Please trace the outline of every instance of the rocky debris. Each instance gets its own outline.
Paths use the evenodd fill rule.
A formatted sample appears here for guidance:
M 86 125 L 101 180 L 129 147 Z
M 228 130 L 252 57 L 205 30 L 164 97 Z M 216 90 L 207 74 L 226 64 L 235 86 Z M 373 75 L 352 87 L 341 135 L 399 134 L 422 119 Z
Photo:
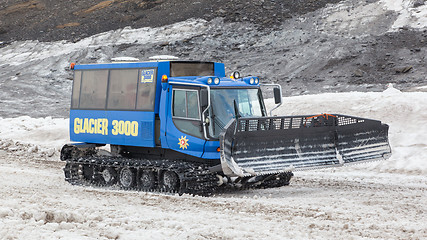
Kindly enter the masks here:
M 59 150 L 55 148 L 41 148 L 40 146 L 32 144 L 24 143 L 18 142 L 20 141 L 15 141 L 8 139 L 0 139 L 0 155 L 3 154 L 8 153 L 12 153 L 18 156 L 34 156 L 44 158 L 58 157 L 59 155 Z
M 406 67 L 396 68 L 395 71 L 397 73 L 407 73 L 413 69 L 413 68 L 412 66 L 408 66 Z
M 426 0 L 414 0 L 413 3 L 413 8 L 416 8 L 422 6 L 426 4 L 425 1 Z
M 365 73 L 363 70 L 359 69 L 358 69 L 354 71 L 353 76 L 356 77 L 363 77 Z
M 77 41 L 82 38 L 96 34 L 129 26 L 133 28 L 150 27 L 157 27 L 171 24 L 193 18 L 199 18 L 210 20 L 220 17 L 224 18 L 226 22 L 249 22 L 257 25 L 260 30 L 267 30 L 278 29 L 285 19 L 311 12 L 323 7 L 327 4 L 340 2 L 340 0 L 291 0 L 287 1 L 247 0 L 194 0 L 190 1 L 170 0 L 166 1 L 154 0 L 129 0 L 125 1 L 113 0 L 96 0 L 66 1 L 62 0 L 56 1 L 53 4 L 46 0 L 30 0 L 19 3 L 15 1 L 6 1 L 0 8 L 0 16 L 4 16 L 0 21 L 0 41 L 29 40 L 49 41 L 64 40 Z M 31 19 L 31 24 L 28 24 L 28 19 Z

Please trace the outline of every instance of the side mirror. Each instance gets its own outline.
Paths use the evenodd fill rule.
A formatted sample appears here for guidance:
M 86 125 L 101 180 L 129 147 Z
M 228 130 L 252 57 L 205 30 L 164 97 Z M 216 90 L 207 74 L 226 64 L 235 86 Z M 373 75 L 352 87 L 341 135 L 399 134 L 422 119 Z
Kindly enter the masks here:
M 200 91 L 201 99 L 201 105 L 202 109 L 207 107 L 209 105 L 208 100 L 208 90 L 206 88 L 202 88 Z
M 239 72 L 238 71 L 234 71 L 236 72 L 233 72 L 231 77 L 234 79 L 239 79 L 241 76 Z
M 282 102 L 282 98 L 280 89 L 277 87 L 273 89 L 275 104 L 278 104 Z

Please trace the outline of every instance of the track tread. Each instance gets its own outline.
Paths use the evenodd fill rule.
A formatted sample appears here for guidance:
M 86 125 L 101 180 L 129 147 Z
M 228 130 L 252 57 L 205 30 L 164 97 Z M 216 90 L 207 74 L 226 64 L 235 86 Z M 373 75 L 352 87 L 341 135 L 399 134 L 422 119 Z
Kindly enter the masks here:
M 140 170 L 163 171 L 173 171 L 178 175 L 180 182 L 180 186 L 178 191 L 171 192 L 167 191 L 158 184 L 155 188 L 141 188 L 136 184 L 132 187 L 121 189 L 128 190 L 135 190 L 149 192 L 162 192 L 197 195 L 207 196 L 211 195 L 216 191 L 218 179 L 215 174 L 209 172 L 207 165 L 202 165 L 194 163 L 172 160 L 150 160 L 120 157 L 98 156 L 88 156 L 86 157 L 80 157 L 76 159 L 66 159 L 66 165 L 64 168 L 65 180 L 74 185 L 83 185 L 100 186 L 102 187 L 108 185 L 100 181 L 96 181 L 97 172 L 92 179 L 85 179 L 79 168 L 84 165 L 96 166 L 100 169 L 109 167 L 116 168 L 128 167 Z

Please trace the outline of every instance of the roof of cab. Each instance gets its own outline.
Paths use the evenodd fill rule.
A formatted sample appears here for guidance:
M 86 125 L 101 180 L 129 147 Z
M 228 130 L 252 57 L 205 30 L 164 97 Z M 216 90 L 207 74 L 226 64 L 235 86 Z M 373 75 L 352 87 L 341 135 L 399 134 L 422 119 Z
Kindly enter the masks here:
M 75 65 L 74 69 L 77 70 L 101 69 L 108 69 L 127 68 L 135 68 L 154 67 L 158 67 L 159 63 L 171 62 L 169 61 L 156 62 L 152 61 L 154 62 L 123 62 L 105 63 L 85 64 Z
M 167 80 L 172 84 L 175 82 L 175 83 L 186 84 L 197 84 L 209 86 L 212 88 L 221 88 L 234 87 L 232 88 L 240 87 L 251 88 L 255 88 L 259 87 L 259 84 L 250 84 L 243 80 L 243 78 L 239 79 L 234 79 L 227 77 L 220 77 L 219 80 L 220 80 L 219 84 L 207 84 L 207 79 L 210 78 L 216 78 L 216 76 L 205 76 L 203 77 L 172 77 Z
M 196 61 L 167 61 L 159 60 L 161 61 L 137 62 L 122 62 L 104 63 L 86 64 L 74 65 L 74 70 L 84 70 L 107 69 L 121 69 L 144 68 L 152 68 L 156 67 L 159 68 L 158 71 L 169 76 L 171 63 L 210 63 L 214 64 L 214 72 L 216 76 L 221 77 L 225 77 L 225 68 L 223 63 L 214 62 Z

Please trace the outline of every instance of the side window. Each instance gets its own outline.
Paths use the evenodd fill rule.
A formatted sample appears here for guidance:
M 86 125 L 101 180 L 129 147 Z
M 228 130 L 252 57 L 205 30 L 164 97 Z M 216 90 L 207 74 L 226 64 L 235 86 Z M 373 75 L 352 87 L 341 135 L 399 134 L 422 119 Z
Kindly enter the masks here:
M 110 78 L 108 92 L 108 98 L 107 107 L 108 109 L 123 110 L 134 110 L 135 108 L 137 90 L 138 70 L 136 69 L 115 69 L 110 71 Z
M 173 116 L 176 117 L 191 119 L 200 120 L 198 91 L 196 90 L 188 90 L 174 89 L 173 92 Z
M 83 71 L 81 84 L 80 103 L 80 108 L 93 109 L 105 109 L 108 77 L 108 70 L 89 70 L 87 71 Z
M 80 88 L 81 84 L 81 80 L 82 72 L 80 71 L 75 71 L 74 74 L 73 86 L 72 91 L 72 103 L 71 108 L 78 108 L 79 106 Z
M 174 96 L 173 101 L 173 116 L 177 117 L 181 117 L 185 118 L 187 116 L 186 111 L 186 91 L 180 90 L 174 90 L 173 95 Z
M 199 138 L 203 138 L 202 130 L 200 122 L 200 112 L 198 90 L 173 89 L 173 104 L 172 108 L 173 114 L 173 121 L 176 127 L 182 132 Z
M 136 109 L 139 110 L 150 111 L 154 111 L 155 104 L 156 84 L 157 69 L 153 68 L 149 68 L 151 69 L 141 69 L 139 72 L 138 88 Z
M 198 92 L 196 91 L 188 91 L 186 92 L 187 106 L 187 117 L 189 118 L 196 119 L 200 119 L 199 108 L 199 103 Z

